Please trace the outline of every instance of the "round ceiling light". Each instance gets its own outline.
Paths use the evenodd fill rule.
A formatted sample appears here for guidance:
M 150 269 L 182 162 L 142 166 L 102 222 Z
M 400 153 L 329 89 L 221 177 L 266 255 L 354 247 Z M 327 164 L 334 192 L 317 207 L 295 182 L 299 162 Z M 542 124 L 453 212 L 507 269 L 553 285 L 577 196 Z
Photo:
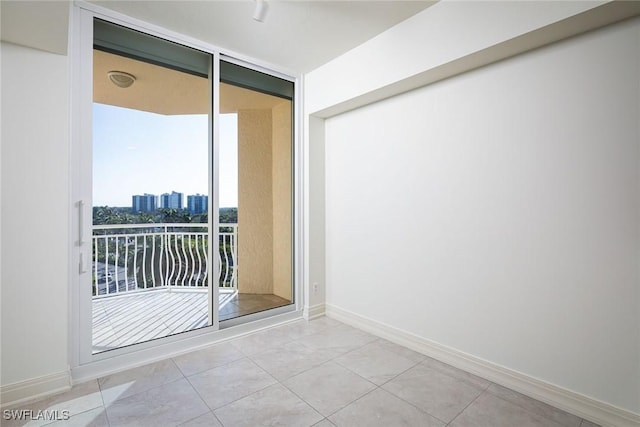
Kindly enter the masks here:
M 121 88 L 128 88 L 134 83 L 136 79 L 134 75 L 125 72 L 119 71 L 109 71 L 107 74 L 111 82 L 117 86 Z

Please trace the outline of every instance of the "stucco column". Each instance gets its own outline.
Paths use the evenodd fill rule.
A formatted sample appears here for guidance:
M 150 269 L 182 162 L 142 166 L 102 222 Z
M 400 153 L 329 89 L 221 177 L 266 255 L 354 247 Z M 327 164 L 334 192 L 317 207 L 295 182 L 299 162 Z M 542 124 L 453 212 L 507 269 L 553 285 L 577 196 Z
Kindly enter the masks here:
M 273 108 L 272 113 L 273 132 L 272 153 L 273 166 L 272 171 L 273 183 L 273 293 L 291 301 L 292 294 L 292 161 L 291 102 L 286 101 Z
M 273 294 L 273 193 L 272 164 L 272 110 L 238 110 L 238 259 L 238 288 L 240 293 Z

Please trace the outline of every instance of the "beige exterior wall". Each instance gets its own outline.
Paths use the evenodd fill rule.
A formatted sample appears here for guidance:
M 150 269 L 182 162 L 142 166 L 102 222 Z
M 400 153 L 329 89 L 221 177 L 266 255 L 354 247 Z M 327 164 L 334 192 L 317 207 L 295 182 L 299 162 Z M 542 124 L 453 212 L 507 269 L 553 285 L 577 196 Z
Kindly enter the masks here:
M 238 117 L 238 225 L 238 288 L 240 293 L 273 294 L 273 224 L 272 161 L 272 117 L 271 110 L 238 110 Z
M 291 102 L 287 101 L 274 107 L 272 111 L 273 123 L 272 175 L 273 179 L 273 293 L 290 301 L 292 297 L 292 171 L 291 160 L 292 156 L 291 149 Z
M 292 203 L 291 102 L 283 101 L 271 109 L 238 110 L 238 240 L 238 288 L 240 293 L 265 294 L 274 294 L 286 299 L 292 300 Z

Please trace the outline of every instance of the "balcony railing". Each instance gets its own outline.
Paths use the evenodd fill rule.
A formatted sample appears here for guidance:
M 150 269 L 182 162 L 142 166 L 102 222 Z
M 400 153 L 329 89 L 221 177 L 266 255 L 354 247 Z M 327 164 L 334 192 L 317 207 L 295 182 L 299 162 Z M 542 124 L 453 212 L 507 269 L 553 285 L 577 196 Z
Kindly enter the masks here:
M 207 224 L 182 223 L 165 223 L 161 224 L 135 224 L 97 225 L 93 226 L 93 297 L 100 297 L 164 287 L 171 289 L 200 288 L 208 286 L 209 263 L 207 254 L 209 241 Z M 219 245 L 217 259 L 219 268 L 218 287 L 229 289 L 237 289 L 237 224 L 219 224 Z

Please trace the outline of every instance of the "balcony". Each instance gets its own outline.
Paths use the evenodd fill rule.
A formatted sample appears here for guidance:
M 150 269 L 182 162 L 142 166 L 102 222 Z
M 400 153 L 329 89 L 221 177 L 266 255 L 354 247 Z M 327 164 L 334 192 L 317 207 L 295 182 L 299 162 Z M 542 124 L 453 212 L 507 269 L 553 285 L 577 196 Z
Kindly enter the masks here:
M 133 224 L 99 225 L 93 226 L 93 297 L 98 298 L 161 288 L 165 290 L 179 289 L 184 290 L 202 289 L 208 287 L 208 224 L 180 223 L 153 224 Z M 237 224 L 221 224 L 219 234 L 219 249 L 217 258 L 219 269 L 218 286 L 227 293 L 237 292 Z
M 210 267 L 207 254 L 209 249 L 208 224 L 141 224 L 97 225 L 93 227 L 93 259 L 92 282 L 93 304 L 93 352 L 95 353 L 203 327 L 209 325 L 208 292 Z M 213 254 L 219 266 L 216 284 L 219 288 L 219 305 L 220 321 L 288 304 L 289 300 L 270 294 L 238 294 L 238 224 L 220 224 L 217 256 Z

